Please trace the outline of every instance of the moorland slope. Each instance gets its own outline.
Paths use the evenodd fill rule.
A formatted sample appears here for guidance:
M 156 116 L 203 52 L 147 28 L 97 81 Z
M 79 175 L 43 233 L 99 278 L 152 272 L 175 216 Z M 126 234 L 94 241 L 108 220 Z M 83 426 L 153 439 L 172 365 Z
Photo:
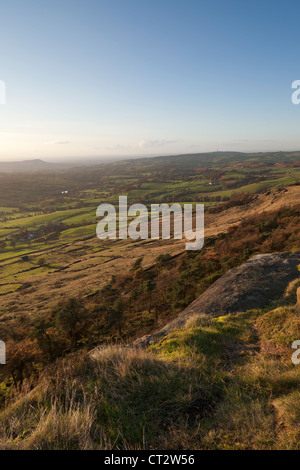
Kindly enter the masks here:
M 143 257 L 143 268 L 147 269 L 154 265 L 158 256 L 167 253 L 174 257 L 185 252 L 184 240 L 172 240 L 157 241 L 153 240 L 137 241 L 126 240 L 101 242 L 101 247 L 96 235 L 87 239 L 74 242 L 58 247 L 28 254 L 29 261 L 24 262 L 18 257 L 2 262 L 2 269 L 0 273 L 0 287 L 4 293 L 1 297 L 2 311 L 10 314 L 3 317 L 3 321 L 21 313 L 29 313 L 33 315 L 65 298 L 72 296 L 83 296 L 90 295 L 106 284 L 111 277 L 121 275 L 130 270 L 136 260 Z M 227 232 L 229 228 L 240 224 L 247 218 L 257 214 L 268 213 L 281 208 L 296 206 L 300 198 L 300 186 L 296 185 L 281 189 L 277 189 L 256 195 L 246 204 L 229 208 L 217 213 L 205 213 L 205 238 L 208 239 Z M 40 259 L 44 259 L 44 266 L 39 266 Z M 15 284 L 17 291 L 13 288 Z
M 300 423 L 299 371 L 291 360 L 291 343 L 300 336 L 299 316 L 294 306 L 299 279 L 294 268 L 299 259 L 299 253 L 290 256 L 286 254 L 256 258 L 241 270 L 231 272 L 213 286 L 210 291 L 222 298 L 222 281 L 227 286 L 230 278 L 237 281 L 237 295 L 242 294 L 249 280 L 249 269 L 254 269 L 259 277 L 267 272 L 271 277 L 270 281 L 279 288 L 273 299 L 268 297 L 269 301 L 277 299 L 280 304 L 264 309 L 257 308 L 237 313 L 218 316 L 214 310 L 213 315 L 201 314 L 193 307 L 190 311 L 191 316 L 184 327 L 171 332 L 157 343 L 146 349 L 120 346 L 107 346 L 87 355 L 82 351 L 71 355 L 46 368 L 33 389 L 28 382 L 12 397 L 0 414 L 0 449 L 7 449 L 167 449 L 299 449 Z M 294 275 L 294 282 L 287 284 Z

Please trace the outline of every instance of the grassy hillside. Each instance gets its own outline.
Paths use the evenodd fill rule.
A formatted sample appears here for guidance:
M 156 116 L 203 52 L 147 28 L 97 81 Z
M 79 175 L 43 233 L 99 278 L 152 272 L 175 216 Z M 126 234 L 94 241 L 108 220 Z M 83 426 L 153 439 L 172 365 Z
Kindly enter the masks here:
M 298 367 L 291 362 L 291 343 L 300 336 L 299 316 L 290 305 L 295 301 L 295 284 L 293 284 L 279 307 L 271 310 L 253 311 L 211 319 L 202 315 L 192 318 L 185 329 L 173 332 L 160 343 L 145 351 L 119 346 L 108 346 L 93 354 L 74 354 L 45 370 L 34 389 L 30 391 L 30 383 L 23 386 L 22 392 L 8 398 L 6 409 L 0 413 L 0 448 L 5 449 L 234 449 L 299 449 L 300 425 L 300 377 Z
M 219 153 L 145 159 L 46 173 L 0 174 L 0 336 L 7 344 L 7 365 L 0 368 L 0 449 L 47 448 L 155 449 L 299 448 L 299 400 L 297 367 L 291 363 L 291 342 L 300 337 L 298 315 L 291 306 L 295 303 L 295 286 L 291 286 L 289 294 L 269 309 L 242 312 L 213 319 L 202 315 L 192 320 L 186 329 L 174 332 L 158 344 L 144 351 L 126 347 L 139 337 L 159 330 L 230 269 L 243 263 L 253 254 L 280 251 L 296 251 L 300 249 L 299 195 L 300 157 L 298 153 L 247 154 Z M 198 252 L 186 252 L 183 240 L 141 240 L 101 241 L 95 237 L 97 205 L 104 202 L 117 203 L 119 194 L 128 194 L 129 203 L 142 202 L 149 206 L 152 202 L 202 202 L 206 204 L 204 248 Z M 100 345 L 101 350 L 91 356 L 88 352 Z

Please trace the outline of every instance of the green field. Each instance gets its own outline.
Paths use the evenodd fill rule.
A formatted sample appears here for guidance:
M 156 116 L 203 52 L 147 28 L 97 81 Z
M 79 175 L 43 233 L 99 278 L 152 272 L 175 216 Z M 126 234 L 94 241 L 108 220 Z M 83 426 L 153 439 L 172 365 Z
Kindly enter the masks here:
M 118 196 L 127 194 L 129 203 L 143 203 L 148 206 L 152 203 L 204 203 L 207 208 L 228 201 L 232 195 L 239 193 L 257 193 L 300 182 L 300 169 L 298 164 L 299 152 L 289 153 L 242 154 L 231 152 L 218 152 L 211 154 L 204 154 L 144 159 L 69 170 L 62 173 L 58 171 L 53 173 L 50 180 L 43 174 L 0 174 L 0 260 L 6 260 L 45 250 L 95 236 L 96 226 L 96 210 L 98 205 L 104 202 L 118 204 Z M 68 188 L 68 195 L 61 195 L 61 188 Z

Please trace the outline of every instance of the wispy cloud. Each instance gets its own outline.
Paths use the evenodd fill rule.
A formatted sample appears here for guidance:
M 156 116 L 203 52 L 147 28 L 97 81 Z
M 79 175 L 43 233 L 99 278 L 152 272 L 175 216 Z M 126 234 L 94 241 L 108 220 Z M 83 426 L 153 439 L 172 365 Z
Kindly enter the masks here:
M 250 143 L 254 142 L 263 143 L 272 143 L 277 141 L 274 139 L 236 139 L 235 142 L 240 143 Z
M 177 144 L 180 141 L 176 140 L 156 140 L 152 139 L 154 140 L 142 140 L 137 143 L 129 144 L 114 144 L 106 147 L 107 149 L 114 150 L 127 150 L 125 151 L 151 148 L 157 148 L 169 145 Z
M 54 141 L 50 142 L 46 142 L 46 145 L 67 145 L 71 143 L 70 141 Z
M 143 140 L 139 142 L 138 147 L 141 148 L 151 148 L 160 147 L 168 145 L 170 145 L 178 143 L 178 140 Z

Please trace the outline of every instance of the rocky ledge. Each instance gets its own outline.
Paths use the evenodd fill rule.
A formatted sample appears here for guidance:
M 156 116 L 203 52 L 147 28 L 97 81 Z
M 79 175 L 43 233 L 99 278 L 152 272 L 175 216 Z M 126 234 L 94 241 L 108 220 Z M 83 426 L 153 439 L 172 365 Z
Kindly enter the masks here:
M 173 330 L 182 328 L 189 319 L 195 315 L 204 314 L 210 315 L 214 317 L 233 313 L 242 312 L 250 309 L 261 308 L 268 306 L 273 302 L 282 297 L 289 283 L 299 276 L 298 266 L 300 265 L 300 252 L 288 253 L 282 253 L 264 254 L 255 256 L 240 266 L 232 269 L 225 274 L 212 285 L 197 299 L 182 312 L 171 322 L 158 332 L 151 335 L 147 335 L 136 340 L 134 344 L 137 347 L 146 347 L 151 344 L 157 342 Z

